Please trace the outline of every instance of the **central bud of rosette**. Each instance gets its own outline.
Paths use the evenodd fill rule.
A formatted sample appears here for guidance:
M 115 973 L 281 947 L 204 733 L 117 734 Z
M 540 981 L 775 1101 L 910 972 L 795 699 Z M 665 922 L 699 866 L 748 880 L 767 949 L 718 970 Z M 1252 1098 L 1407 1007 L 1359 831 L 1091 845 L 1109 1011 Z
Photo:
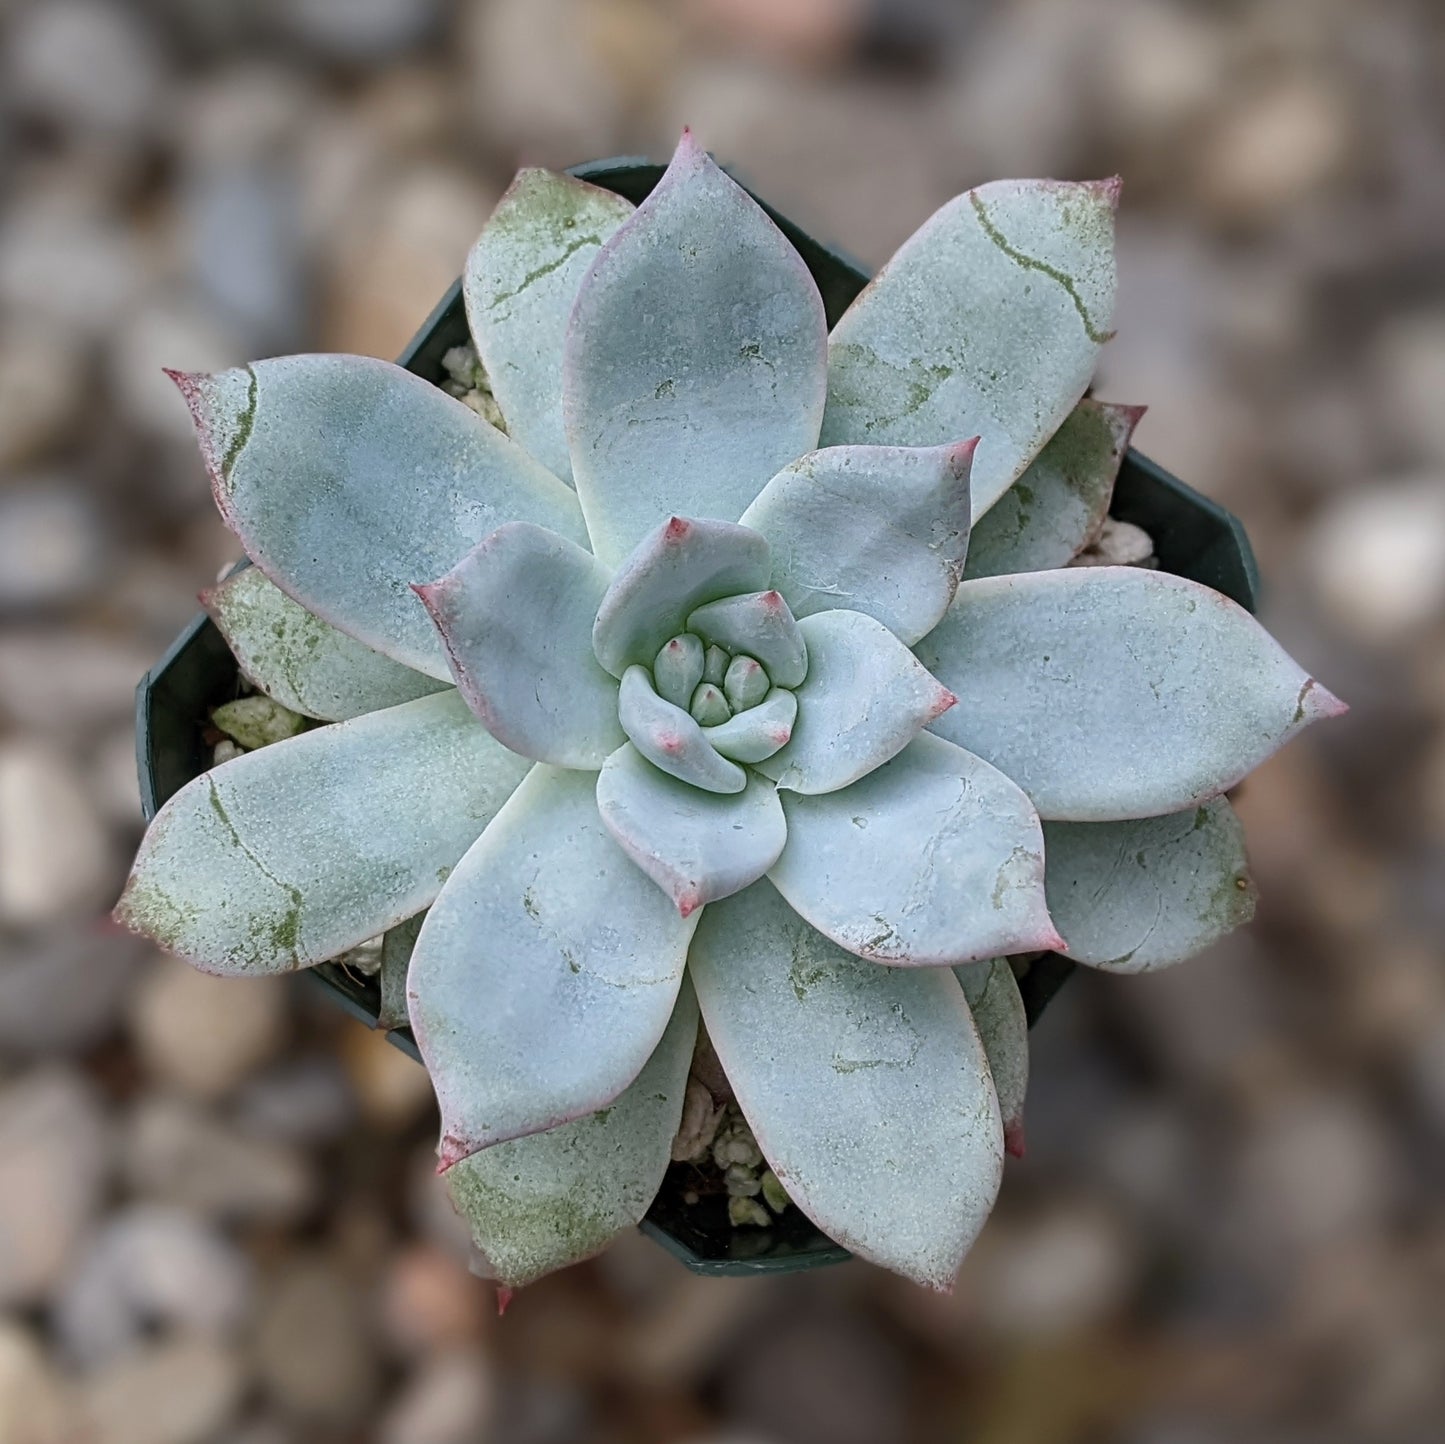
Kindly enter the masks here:
M 651 763 L 673 776 L 711 792 L 740 792 L 746 781 L 740 764 L 757 764 L 774 755 L 791 740 L 799 708 L 793 690 L 807 675 L 807 650 L 787 603 L 776 590 L 738 594 L 708 602 L 687 615 L 685 628 L 664 643 L 650 666 L 634 665 L 623 674 L 618 718 L 629 739 Z
M 798 718 L 796 690 L 808 673 L 807 645 L 790 608 L 779 591 L 766 588 L 771 566 L 766 542 L 755 532 L 739 525 L 673 517 L 650 535 L 619 570 L 598 614 L 593 638 L 600 661 L 620 679 L 618 717 L 622 730 L 638 752 L 659 770 L 708 793 L 740 793 L 747 785 L 746 766 L 765 762 L 791 741 Z

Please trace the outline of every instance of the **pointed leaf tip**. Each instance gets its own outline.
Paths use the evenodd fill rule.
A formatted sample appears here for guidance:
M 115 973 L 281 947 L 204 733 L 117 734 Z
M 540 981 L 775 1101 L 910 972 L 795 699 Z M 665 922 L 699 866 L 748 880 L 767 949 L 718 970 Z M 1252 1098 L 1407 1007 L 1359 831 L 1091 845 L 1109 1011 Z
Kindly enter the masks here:
M 1310 678 L 1301 690 L 1299 704 L 1300 720 L 1325 720 L 1343 716 L 1351 710 L 1349 705 L 1321 685 L 1316 679 Z
M 1023 1160 L 1026 1152 L 1024 1127 L 1021 1121 L 1012 1121 L 1004 1125 L 1004 1144 L 1006 1153 L 1012 1157 Z

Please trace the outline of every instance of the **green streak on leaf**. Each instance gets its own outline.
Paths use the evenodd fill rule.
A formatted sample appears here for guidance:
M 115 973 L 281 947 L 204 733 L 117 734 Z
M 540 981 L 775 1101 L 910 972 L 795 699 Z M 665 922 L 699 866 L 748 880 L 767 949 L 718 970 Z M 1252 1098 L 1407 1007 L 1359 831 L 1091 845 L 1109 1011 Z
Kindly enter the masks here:
M 246 407 L 236 420 L 236 428 L 220 467 L 223 480 L 229 485 L 233 467 L 252 434 L 258 401 L 258 383 L 255 369 L 248 364 L 245 368 L 249 376 Z
M 494 310 L 500 305 L 518 296 L 538 280 L 558 270 L 578 251 L 587 246 L 600 247 L 603 242 L 599 235 L 589 234 L 572 240 L 557 257 L 526 274 L 513 290 L 497 294 L 487 304 L 487 310 Z
M 985 206 L 977 194 L 973 193 L 970 197 L 973 208 L 986 235 L 1003 253 L 1020 266 L 1047 276 L 1065 289 L 1080 317 L 1088 338 L 1096 344 L 1102 344 L 1108 340 L 1110 333 L 1101 331 L 1094 326 L 1073 279 L 1064 272 L 1048 263 L 1029 256 L 1015 248 L 990 219 Z
M 279 952 L 290 955 L 294 965 L 301 966 L 298 946 L 303 896 L 299 888 L 284 882 L 273 873 L 244 842 L 222 802 L 214 778 L 207 775 L 210 807 L 238 849 L 260 873 L 288 896 L 291 905 L 280 919 L 268 931 L 264 942 Z

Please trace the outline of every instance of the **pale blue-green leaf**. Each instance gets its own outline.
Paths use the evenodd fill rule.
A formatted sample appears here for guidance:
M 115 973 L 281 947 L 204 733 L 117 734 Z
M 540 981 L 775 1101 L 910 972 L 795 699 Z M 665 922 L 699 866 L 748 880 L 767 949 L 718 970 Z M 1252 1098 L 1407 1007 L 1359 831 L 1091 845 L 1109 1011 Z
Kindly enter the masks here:
M 378 973 L 379 1002 L 376 1026 L 387 1031 L 408 1025 L 406 983 L 411 953 L 425 917 L 424 911 L 388 930 L 383 937 L 380 967 Z
M 1217 592 L 1170 574 L 1125 567 L 1076 568 L 963 582 L 945 620 L 916 649 L 921 660 L 958 694 L 959 702 L 932 730 L 994 763 L 1026 791 L 1044 819 L 1099 822 L 1150 816 L 1194 806 L 1230 788 L 1311 720 L 1340 714 L 1344 706 L 1303 671 L 1246 611 Z
M 573 474 L 597 555 L 613 565 L 629 553 L 663 516 L 678 514 L 735 521 L 772 475 L 790 459 L 816 446 L 826 391 L 826 323 L 821 297 L 802 259 L 755 202 L 718 169 L 686 131 L 663 179 L 592 263 L 572 314 L 564 361 L 564 410 Z
M 953 965 L 1009 953 L 1053 948 L 1060 941 L 1048 915 L 1044 887 L 1044 843 L 1040 823 L 1027 798 L 1007 777 L 966 751 L 924 732 L 894 758 L 848 788 L 818 796 L 782 794 L 788 830 L 787 845 L 768 876 L 789 903 L 818 930 L 849 951 L 876 962 L 909 966 Z
M 782 788 L 818 795 L 846 787 L 896 755 L 927 725 L 954 704 L 953 694 L 928 672 L 884 624 L 858 612 L 836 610 L 813 614 L 799 622 L 809 652 L 809 675 L 797 691 L 798 715 L 790 743 L 758 766 Z
M 981 1042 L 957 980 L 948 969 L 899 970 L 872 966 L 845 953 L 802 921 L 765 880 L 706 910 L 693 944 L 690 968 L 707 1031 L 759 1146 L 793 1202 L 828 1235 L 862 1257 L 936 1289 L 946 1289 L 992 1207 L 1001 1177 L 1003 1142 L 997 1100 Z
M 658 1192 L 670 1161 L 670 1146 L 678 1128 L 697 1027 L 697 1009 L 691 988 L 685 983 L 663 1037 L 635 1080 L 609 1106 L 554 1129 L 498 1144 L 456 1163 L 444 1176 L 455 1210 L 466 1220 L 487 1274 L 515 1289 L 598 1253 L 620 1234 L 640 1222 Z
M 195 421 L 218 507 L 254 561 L 281 589 L 311 612 L 392 659 L 439 679 L 450 680 L 440 641 L 411 585 L 439 576 L 505 521 L 531 521 L 584 544 L 587 539 L 576 497 L 568 487 L 470 409 L 419 377 L 386 362 L 360 356 L 304 355 L 268 360 L 214 375 L 176 375 Z
M 481 1148 L 559 1125 L 607 1105 L 635 1078 L 660 1039 L 673 1008 L 696 918 L 686 919 L 618 847 L 600 821 L 592 774 L 538 765 L 463 858 L 427 916 L 411 958 L 407 993 L 413 1030 L 435 1088 L 442 1117 L 441 1161 L 443 1169 Z
M 470 329 L 511 438 L 562 479 L 570 481 L 571 469 L 562 417 L 562 362 L 568 322 L 581 282 L 599 249 L 635 209 L 628 200 L 579 180 L 542 169 L 521 169 L 493 212 L 469 254 L 464 273 L 463 292 Z
M 243 673 L 259 689 L 294 712 L 327 721 L 342 720 L 397 705 L 445 689 L 446 683 L 392 661 L 318 618 L 285 595 L 257 567 L 247 567 L 201 594 L 201 601 L 225 638 Z
M 742 653 L 761 663 L 774 685 L 792 689 L 800 684 L 808 671 L 806 647 L 789 604 L 777 590 L 738 594 L 706 604 L 690 614 L 687 628 L 710 644 L 718 645 L 732 653 Z
M 776 687 L 757 705 L 721 724 L 703 729 L 704 738 L 723 756 L 740 763 L 757 764 L 771 757 L 790 741 L 798 710 L 796 694 Z
M 774 785 L 750 773 L 743 791 L 725 795 L 692 786 L 660 771 L 626 743 L 604 765 L 597 780 L 597 804 L 604 824 L 632 860 L 671 898 L 684 918 L 704 904 L 736 893 L 763 875 L 777 860 L 786 840 L 786 824 Z
M 1133 973 L 1155 970 L 1189 958 L 1253 917 L 1256 894 L 1248 869 L 1242 827 L 1226 799 L 1220 798 L 1178 814 L 1114 823 L 1046 823 L 1046 888 L 1053 917 L 1067 944 L 1061 951 L 1077 961 L 1116 972 Z
M 953 596 L 970 544 L 969 476 L 975 443 L 970 439 L 959 444 L 924 448 L 840 445 L 799 458 L 775 476 L 743 515 L 743 523 L 767 536 L 773 551 L 773 579 L 799 617 L 842 607 L 871 615 L 909 644 L 926 634 L 940 620 Z
M 120 921 L 209 972 L 252 974 L 287 972 L 322 962 L 385 931 L 430 904 L 450 871 L 524 777 L 531 764 L 504 748 L 478 724 L 456 691 L 448 691 L 307 733 L 241 757 L 192 781 L 164 806 L 147 831 L 116 915 Z
M 965 579 L 1062 567 L 1095 539 L 1106 517 L 1120 465 L 1144 408 L 1112 405 L 1086 398 L 1076 407 L 1021 478 L 975 526 L 969 545 Z
M 629 665 L 652 666 L 661 645 L 683 630 L 688 615 L 703 603 L 765 586 L 772 566 L 767 542 L 755 532 L 733 522 L 663 516 L 619 567 L 598 609 L 592 640 L 597 660 L 619 679 Z
M 689 713 L 658 696 L 646 667 L 632 666 L 625 672 L 620 689 L 618 716 L 622 729 L 633 745 L 651 764 L 690 786 L 721 794 L 742 792 L 747 780 L 743 769 L 719 754 L 709 741 L 702 727 Z
M 1006 1151 L 1021 1157 L 1024 1151 L 1023 1109 L 1027 1088 L 1029 1065 L 1028 1023 L 1024 1003 L 1016 978 L 1006 958 L 1002 957 L 957 967 L 955 971 L 962 986 L 988 1058 L 1001 1113 Z
M 511 523 L 487 536 L 439 581 L 415 587 L 442 636 L 450 666 L 461 693 L 481 721 L 504 745 L 529 758 L 562 766 L 596 770 L 624 738 L 617 719 L 618 683 L 597 664 L 590 641 L 593 622 L 610 577 L 592 555 L 565 538 L 528 523 Z
M 1093 375 L 1100 347 L 1108 339 L 1115 297 L 1114 224 L 1118 182 L 997 181 L 960 195 L 940 209 L 900 248 L 841 318 L 830 337 L 828 404 L 822 431 L 823 444 L 941 445 L 976 433 L 981 437 L 971 476 L 972 518 L 979 519 L 1017 479 L 1081 398 Z
M 683 709 L 689 707 L 696 690 L 703 683 L 705 651 L 701 640 L 692 634 L 678 634 L 662 646 L 653 665 L 653 678 L 655 687 L 664 699 Z

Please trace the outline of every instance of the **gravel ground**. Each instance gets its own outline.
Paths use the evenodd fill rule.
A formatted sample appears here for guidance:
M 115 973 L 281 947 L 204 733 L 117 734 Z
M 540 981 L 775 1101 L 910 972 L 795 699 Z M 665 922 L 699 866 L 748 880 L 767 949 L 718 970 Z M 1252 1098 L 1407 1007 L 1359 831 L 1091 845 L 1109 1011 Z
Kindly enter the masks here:
M 0 0 L 0 1439 L 7 1444 L 947 1444 L 1357 1444 L 1427 1444 L 1445 1419 L 1445 881 L 1445 39 L 1434 0 L 954 0 Z M 1125 175 L 1121 313 L 1099 392 L 1150 407 L 1138 444 L 1246 519 L 1267 581 L 1266 622 L 1355 709 L 1258 771 L 1240 796 L 1263 898 L 1256 925 L 1189 966 L 1152 978 L 1077 977 L 1036 1031 L 1027 1160 L 1010 1165 L 999 1210 L 950 1298 L 925 1295 L 862 1264 L 767 1283 L 696 1280 L 642 1238 L 523 1293 L 499 1323 L 429 1169 L 436 1120 L 422 1071 L 298 983 L 235 983 L 198 976 L 100 923 L 140 831 L 131 745 L 131 689 L 236 550 L 212 512 L 183 407 L 158 368 L 209 368 L 302 348 L 395 354 L 446 287 L 513 168 L 638 151 L 665 158 L 683 121 L 783 211 L 874 265 L 954 191 L 999 174 Z

